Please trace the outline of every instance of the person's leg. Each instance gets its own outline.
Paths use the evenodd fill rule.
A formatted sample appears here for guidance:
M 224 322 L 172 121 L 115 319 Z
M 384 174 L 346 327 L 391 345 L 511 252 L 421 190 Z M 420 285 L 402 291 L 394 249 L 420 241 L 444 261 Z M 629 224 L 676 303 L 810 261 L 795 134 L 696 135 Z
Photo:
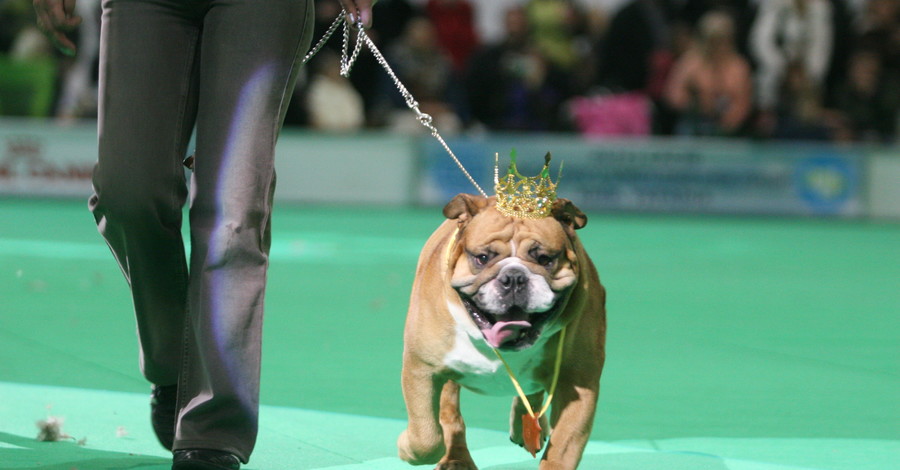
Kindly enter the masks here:
M 300 63 L 311 41 L 313 6 L 310 0 L 238 0 L 226 2 L 212 1 L 204 20 L 200 59 L 199 100 L 196 149 L 191 195 L 190 325 L 184 364 L 179 383 L 180 414 L 174 449 L 215 449 L 233 453 L 246 463 L 254 446 L 257 432 L 263 301 L 270 240 L 270 218 L 274 185 L 274 147 Z
M 182 162 L 193 125 L 196 109 L 196 57 L 200 28 L 196 13 L 186 11 L 182 1 L 148 2 L 137 0 L 103 0 L 101 35 L 99 116 L 99 159 L 94 171 L 94 193 L 89 204 L 101 232 L 114 254 L 131 288 L 137 322 L 142 373 L 152 384 L 175 385 L 180 372 L 188 286 L 188 274 L 181 231 L 182 211 L 187 192 Z

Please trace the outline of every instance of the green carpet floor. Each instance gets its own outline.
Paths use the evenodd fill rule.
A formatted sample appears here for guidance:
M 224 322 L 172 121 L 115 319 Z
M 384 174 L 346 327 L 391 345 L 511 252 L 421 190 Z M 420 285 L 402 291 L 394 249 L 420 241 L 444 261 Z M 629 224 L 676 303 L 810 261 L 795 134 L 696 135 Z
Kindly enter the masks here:
M 608 358 L 594 431 L 581 468 L 643 470 L 686 469 L 773 470 L 785 469 L 880 470 L 900 467 L 900 225 L 853 221 L 681 217 L 590 214 L 588 226 L 579 232 L 609 292 Z M 281 206 L 276 209 L 266 316 L 260 441 L 248 469 L 411 469 L 397 458 L 394 441 L 406 422 L 399 382 L 403 322 L 418 249 L 441 220 L 440 210 Z M 82 202 L 0 199 L 0 468 L 80 469 L 168 469 L 169 458 L 154 440 L 148 423 L 147 385 L 138 372 L 133 318 L 126 285 Z M 475 458 L 482 469 L 536 469 L 538 464 L 505 436 L 509 399 L 463 393 L 463 409 Z M 50 415 L 62 417 L 70 442 L 38 443 L 35 422 Z

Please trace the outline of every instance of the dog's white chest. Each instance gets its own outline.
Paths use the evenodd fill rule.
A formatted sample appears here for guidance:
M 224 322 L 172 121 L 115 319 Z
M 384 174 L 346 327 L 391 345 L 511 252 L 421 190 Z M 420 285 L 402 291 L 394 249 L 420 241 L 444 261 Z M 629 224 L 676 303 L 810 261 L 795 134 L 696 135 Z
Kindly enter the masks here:
M 464 310 L 457 305 L 449 304 L 450 311 L 456 321 L 454 346 L 444 357 L 444 365 L 462 375 L 456 381 L 461 385 L 476 392 L 488 395 L 515 395 L 516 391 L 503 363 L 481 337 L 481 333 L 468 317 Z M 539 343 L 523 351 L 503 353 L 503 357 L 515 375 L 526 394 L 540 391 L 543 387 L 534 379 L 534 372 L 543 357 L 544 343 Z

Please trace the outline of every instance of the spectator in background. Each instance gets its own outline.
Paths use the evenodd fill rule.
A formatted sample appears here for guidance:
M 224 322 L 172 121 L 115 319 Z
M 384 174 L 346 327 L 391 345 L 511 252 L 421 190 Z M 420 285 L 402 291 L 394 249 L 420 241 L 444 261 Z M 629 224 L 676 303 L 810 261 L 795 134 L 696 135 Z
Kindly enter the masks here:
M 363 101 L 366 127 L 378 128 L 387 126 L 390 113 L 391 102 L 384 92 L 384 70 L 371 53 L 364 49 L 358 56 L 349 77 L 349 81 Z M 407 0 L 379 0 L 372 8 L 373 13 L 372 28 L 367 30 L 367 34 L 380 50 L 384 53 L 391 49 L 396 42 L 400 41 L 410 21 L 422 15 L 422 10 Z M 308 107 L 309 79 L 302 74 L 298 82 L 294 100 L 291 101 L 286 115 L 285 126 L 312 126 L 310 111 Z M 313 35 L 314 41 L 318 41 L 332 24 L 341 11 L 342 6 L 340 0 L 315 0 L 315 30 Z M 330 50 L 335 54 L 342 54 L 341 29 L 324 45 L 324 49 Z M 310 60 L 308 70 L 317 70 L 318 54 Z
M 603 42 L 603 47 L 599 51 L 597 84 L 614 92 L 646 91 L 654 80 L 658 80 L 659 75 L 665 75 L 666 61 L 665 56 L 671 55 L 671 31 L 670 27 L 674 10 L 668 0 L 634 0 L 622 8 L 613 16 Z
M 362 98 L 347 78 L 343 77 L 340 73 L 340 56 L 329 49 L 323 49 L 319 53 L 306 95 L 306 105 L 309 122 L 311 129 L 329 132 L 345 132 L 358 130 L 365 125 L 365 113 Z
M 864 49 L 856 51 L 851 57 L 845 80 L 838 94 L 838 109 L 840 113 L 839 140 L 843 140 L 888 143 L 893 140 L 897 126 L 897 117 L 900 99 L 897 83 L 887 80 L 881 57 L 877 52 Z
M 416 17 L 422 14 L 421 8 L 410 3 L 410 0 L 378 0 L 373 7 L 373 27 L 368 32 L 370 36 L 385 48 L 389 47 L 403 36 L 409 22 Z M 334 15 L 330 16 L 333 20 Z
M 736 48 L 742 55 L 747 55 L 747 41 L 755 10 L 751 3 L 761 3 L 761 0 L 681 0 L 677 11 L 678 22 L 684 24 L 692 34 L 696 32 L 702 17 L 713 11 L 725 11 L 730 15 L 734 24 L 734 40 Z
M 539 52 L 533 41 L 527 14 L 522 7 L 514 7 L 506 12 L 505 23 L 507 34 L 503 41 L 484 46 L 474 54 L 469 66 L 466 81 L 466 89 L 473 118 L 491 130 L 557 131 L 567 128 L 561 111 L 563 102 L 568 98 L 567 77 Z
M 53 105 L 60 66 L 59 55 L 54 49 L 51 43 L 35 25 L 35 13 L 30 0 L 0 0 L 0 114 L 11 116 L 46 117 L 52 114 Z
M 900 82 L 900 0 L 869 0 L 863 13 L 859 34 L 858 47 L 872 51 L 878 55 L 884 77 L 885 83 L 893 83 L 895 90 Z
M 526 10 L 531 28 L 532 41 L 542 55 L 552 62 L 555 66 L 568 73 L 573 69 L 577 61 L 576 49 L 574 44 L 575 38 L 574 32 L 577 14 L 574 5 L 568 0 L 529 0 L 526 5 Z
M 668 82 L 665 97 L 670 106 L 679 113 L 678 133 L 682 135 L 709 136 L 738 135 L 751 113 L 753 94 L 751 70 L 749 64 L 736 50 L 734 21 L 728 14 L 720 11 L 706 13 L 700 20 L 694 45 L 677 61 Z
M 578 94 L 588 94 L 592 92 L 597 81 L 597 73 L 599 56 L 596 52 L 602 49 L 604 40 L 609 26 L 610 16 L 606 9 L 597 6 L 585 5 L 578 14 L 578 34 L 575 39 L 574 45 L 577 55 L 578 66 L 571 69 L 571 81 L 573 85 L 573 91 Z
M 596 87 L 606 89 L 609 93 L 628 94 L 634 104 L 638 105 L 637 94 L 643 95 L 645 101 L 649 100 L 652 109 L 666 111 L 665 102 L 662 95 L 665 83 L 674 61 L 673 28 L 676 10 L 671 0 L 633 0 L 618 11 L 612 18 L 601 48 L 598 52 Z M 668 113 L 650 112 L 649 125 L 653 133 L 667 134 L 671 132 L 671 125 Z
M 65 67 L 62 73 L 60 97 L 56 109 L 56 116 L 61 119 L 68 120 L 79 118 L 96 118 L 98 99 L 97 92 L 98 77 L 97 70 L 99 57 L 100 0 L 80 0 L 76 5 L 76 12 L 83 19 L 78 29 L 78 39 L 79 53 L 72 62 Z
M 367 126 L 377 127 L 385 125 L 383 113 L 379 113 L 380 82 L 383 71 L 372 55 L 366 51 L 362 51 L 358 56 L 349 78 L 350 82 L 363 100 Z M 381 50 L 385 50 L 400 37 L 408 22 L 418 11 L 406 0 L 380 0 L 372 7 L 373 15 L 373 27 L 366 32 Z M 286 115 L 285 126 L 311 126 L 307 97 L 309 82 L 302 74 L 305 70 L 301 74 L 295 94 L 297 99 L 292 100 Z M 315 0 L 315 29 L 313 35 L 314 41 L 318 41 L 332 24 L 341 11 L 342 6 L 340 0 Z M 340 28 L 336 34 L 323 47 L 340 55 L 342 47 Z M 318 55 L 310 60 L 309 71 L 317 68 Z
M 463 71 L 471 53 L 475 50 L 478 44 L 474 23 L 474 11 L 468 0 L 428 0 L 425 10 L 428 18 L 434 26 L 438 42 L 450 58 L 456 71 Z
M 379 0 L 373 7 L 373 27 L 368 32 L 369 36 L 382 52 L 386 52 L 397 42 L 401 40 L 410 21 L 422 14 L 421 10 L 418 6 L 411 4 L 410 0 Z M 362 97 L 366 111 L 368 127 L 383 127 L 388 125 L 384 106 L 383 87 L 384 71 L 372 54 L 365 52 L 359 55 L 354 69 L 349 78 Z
M 22 30 L 29 27 L 37 29 L 34 24 L 34 12 L 30 1 L 26 0 L 0 0 L 0 55 L 8 55 L 16 38 Z
M 831 7 L 831 30 L 832 44 L 829 62 L 823 81 L 821 93 L 821 100 L 824 108 L 834 108 L 836 103 L 838 88 L 844 80 L 850 56 L 856 47 L 856 31 L 853 24 L 853 13 L 850 6 L 850 2 L 855 0 L 827 0 Z
M 0 2 L 0 56 L 5 56 L 17 60 L 25 60 L 50 57 L 54 55 L 53 47 L 35 25 L 34 11 L 30 0 L 5 0 Z
M 796 137 L 803 138 L 820 137 L 818 132 L 808 132 L 819 127 L 817 109 L 821 107 L 822 91 L 831 56 L 833 37 L 831 5 L 828 0 L 768 0 L 761 2 L 751 31 L 750 48 L 757 65 L 756 88 L 756 98 L 760 113 L 758 129 L 763 136 Z
M 433 116 L 435 125 L 444 132 L 455 132 L 462 128 L 462 123 L 458 111 L 461 107 L 457 79 L 454 73 L 452 62 L 439 46 L 434 26 L 426 17 L 416 17 L 409 22 L 403 36 L 387 50 L 385 57 L 400 80 L 418 102 L 421 111 Z M 392 81 L 385 77 L 382 81 L 382 97 L 388 101 L 381 105 L 389 108 L 385 111 L 387 124 L 395 130 L 417 132 L 425 130 L 409 111 L 403 98 Z
M 35 25 L 33 17 L 27 17 L 30 21 L 24 24 L 20 23 L 21 18 L 16 18 L 17 7 L 14 2 L 8 12 L 13 21 L 8 25 L 3 25 L 4 35 L 9 35 L 10 42 L 8 48 L 5 52 L 6 56 L 17 61 L 31 61 L 36 60 L 51 59 L 57 56 L 52 45 Z
M 510 8 L 521 6 L 524 0 L 477 0 L 474 4 L 476 34 L 479 39 L 479 45 L 490 44 L 497 44 L 501 42 L 505 39 L 507 32 L 505 29 L 505 19 L 506 13 Z
M 771 128 L 756 129 L 762 132 L 761 137 L 768 137 L 785 140 L 831 140 L 834 126 L 834 114 L 823 107 L 821 88 L 811 81 L 802 66 L 796 63 L 792 63 L 788 66 L 778 94 L 779 100 L 772 111 L 762 111 L 762 124 L 773 123 Z

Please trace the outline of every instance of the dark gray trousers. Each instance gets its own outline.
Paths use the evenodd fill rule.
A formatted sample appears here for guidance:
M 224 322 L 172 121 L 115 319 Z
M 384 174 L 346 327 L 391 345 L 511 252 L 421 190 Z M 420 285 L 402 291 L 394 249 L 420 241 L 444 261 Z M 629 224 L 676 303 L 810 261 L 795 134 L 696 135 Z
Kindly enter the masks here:
M 156 385 L 178 384 L 180 397 L 174 449 L 203 448 L 230 451 L 246 463 L 252 451 L 257 436 L 263 300 L 270 242 L 270 218 L 274 185 L 274 148 L 301 60 L 312 40 L 313 0 L 103 0 L 100 55 L 99 160 L 95 169 L 90 207 L 131 288 L 136 316 L 142 373 Z M 189 195 L 181 163 L 196 125 L 196 159 L 190 187 L 190 260 L 181 237 L 182 209 Z

